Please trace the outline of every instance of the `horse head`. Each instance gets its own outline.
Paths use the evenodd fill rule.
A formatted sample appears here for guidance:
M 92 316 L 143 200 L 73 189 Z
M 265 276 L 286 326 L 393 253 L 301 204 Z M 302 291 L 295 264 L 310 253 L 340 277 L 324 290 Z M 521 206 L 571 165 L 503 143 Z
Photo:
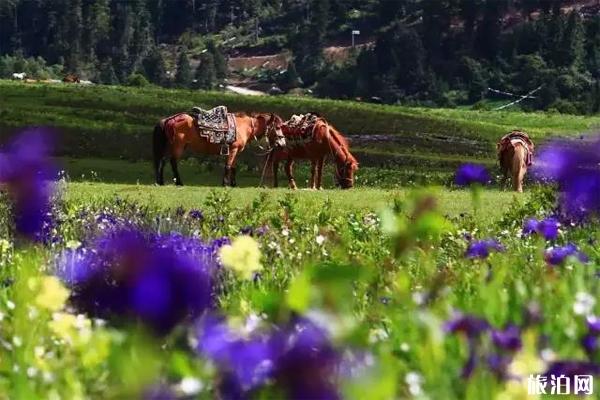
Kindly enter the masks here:
M 263 119 L 265 128 L 263 134 L 266 134 L 268 140 L 270 145 L 274 147 L 285 147 L 286 143 L 285 136 L 282 131 L 282 126 L 284 125 L 284 121 L 278 115 L 273 113 L 267 114 L 260 114 L 255 118 L 259 119 Z
M 355 158 L 347 151 L 345 159 L 341 159 L 336 161 L 336 173 L 335 178 L 338 185 L 343 189 L 348 189 L 354 187 L 354 174 L 358 169 L 359 164 Z

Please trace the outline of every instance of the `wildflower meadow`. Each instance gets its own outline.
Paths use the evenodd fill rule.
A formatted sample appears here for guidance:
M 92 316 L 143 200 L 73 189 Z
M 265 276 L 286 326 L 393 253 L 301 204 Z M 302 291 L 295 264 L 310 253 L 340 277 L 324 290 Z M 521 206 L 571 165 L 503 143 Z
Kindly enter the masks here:
M 517 199 L 497 218 L 483 217 L 482 194 L 488 191 L 492 173 L 476 163 L 459 167 L 452 188 L 417 188 L 379 208 L 350 211 L 328 200 L 307 211 L 291 191 L 277 200 L 276 208 L 265 208 L 267 192 L 261 192 L 244 206 L 237 206 L 236 190 L 215 189 L 194 208 L 148 204 L 117 195 L 94 201 L 67 197 L 70 184 L 51 155 L 54 132 L 33 128 L 20 132 L 0 155 L 0 398 L 21 399 L 215 399 L 532 399 L 554 394 L 591 395 L 597 391 L 576 378 L 600 376 L 600 229 L 600 141 L 598 137 L 549 142 L 540 150 L 529 197 Z M 439 206 L 440 191 L 466 191 L 471 202 L 469 213 L 447 214 Z

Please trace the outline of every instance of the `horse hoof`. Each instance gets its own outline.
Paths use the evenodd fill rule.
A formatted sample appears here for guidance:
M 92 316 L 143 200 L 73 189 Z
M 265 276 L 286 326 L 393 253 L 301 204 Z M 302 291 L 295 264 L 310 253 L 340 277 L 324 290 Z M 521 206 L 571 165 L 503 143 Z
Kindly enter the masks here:
M 323 190 L 323 186 L 322 188 L 321 186 L 316 189 L 318 190 Z

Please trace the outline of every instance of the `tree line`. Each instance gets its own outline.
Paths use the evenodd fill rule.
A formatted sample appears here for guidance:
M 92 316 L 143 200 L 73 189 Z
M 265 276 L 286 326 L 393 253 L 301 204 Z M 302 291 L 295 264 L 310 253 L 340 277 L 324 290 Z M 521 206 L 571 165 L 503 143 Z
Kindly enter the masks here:
M 0 3 L 0 76 L 23 71 L 40 76 L 71 72 L 80 74 L 101 83 L 142 85 L 149 81 L 158 85 L 213 89 L 227 78 L 226 53 L 267 54 L 287 50 L 292 55 L 287 71 L 266 78 L 286 91 L 298 87 L 312 90 L 316 95 L 339 98 L 359 98 L 390 103 L 451 106 L 467 104 L 488 108 L 490 96 L 503 97 L 489 88 L 520 95 L 541 87 L 534 95 L 521 103 L 524 108 L 557 110 L 563 112 L 596 112 L 600 107 L 600 19 L 593 5 L 578 11 L 570 0 L 141 0 L 5 0 Z M 360 45 L 341 60 L 329 60 L 322 50 L 328 45 L 348 45 L 351 30 L 361 30 Z

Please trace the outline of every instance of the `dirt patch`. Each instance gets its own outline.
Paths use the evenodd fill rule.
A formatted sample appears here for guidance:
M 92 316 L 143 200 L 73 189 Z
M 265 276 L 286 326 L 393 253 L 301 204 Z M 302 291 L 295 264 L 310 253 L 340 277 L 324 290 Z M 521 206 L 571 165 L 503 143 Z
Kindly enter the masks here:
M 240 71 L 246 69 L 251 69 L 253 68 L 258 69 L 281 70 L 286 69 L 289 61 L 289 53 L 278 53 L 280 54 L 262 56 L 246 57 L 233 57 L 229 59 L 229 69 L 233 71 Z

